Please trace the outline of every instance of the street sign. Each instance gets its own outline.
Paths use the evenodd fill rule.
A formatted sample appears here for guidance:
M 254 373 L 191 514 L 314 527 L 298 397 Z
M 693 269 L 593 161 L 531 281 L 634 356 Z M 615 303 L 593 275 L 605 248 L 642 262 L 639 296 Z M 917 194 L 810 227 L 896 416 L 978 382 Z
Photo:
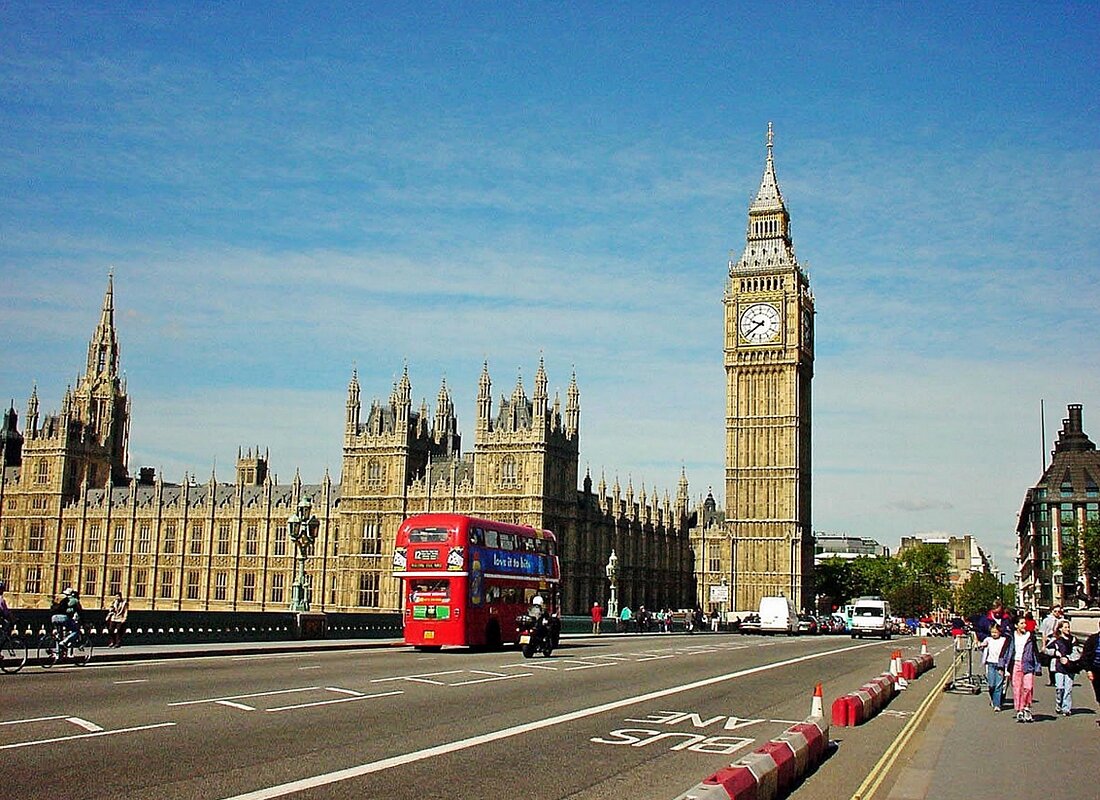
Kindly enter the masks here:
M 710 603 L 725 603 L 729 601 L 729 587 L 726 585 L 712 585 L 710 588 Z

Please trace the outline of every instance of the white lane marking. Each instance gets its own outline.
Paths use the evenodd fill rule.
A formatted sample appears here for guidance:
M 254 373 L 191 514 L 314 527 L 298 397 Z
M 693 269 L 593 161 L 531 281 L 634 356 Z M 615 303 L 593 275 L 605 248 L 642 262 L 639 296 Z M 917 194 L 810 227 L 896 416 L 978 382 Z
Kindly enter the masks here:
M 175 726 L 175 721 L 113 730 L 103 730 L 82 734 L 47 739 L 26 741 L 3 745 L 0 745 L 0 750 L 13 749 L 25 747 L 73 740 L 106 736 L 152 729 Z
M 97 732 L 105 729 L 101 726 L 97 725 L 81 718 L 73 716 L 74 717 L 66 717 L 67 721 L 90 732 Z
M 395 676 L 383 678 L 372 679 L 371 683 L 405 680 L 426 680 L 434 677 L 457 674 L 464 672 L 466 670 L 452 670 L 447 671 L 424 673 L 406 676 Z
M 325 687 L 325 690 L 338 693 L 342 693 L 354 696 L 363 696 L 364 693 L 352 690 L 335 687 Z
M 403 689 L 369 695 L 360 695 L 352 697 L 347 697 L 331 700 L 318 701 L 273 708 L 265 709 L 268 712 L 279 712 L 289 710 L 320 706 L 344 703 L 404 694 Z
M 579 666 L 564 667 L 564 671 L 576 671 L 595 668 L 602 668 L 615 666 L 617 662 L 593 663 L 570 659 L 574 663 L 579 664 Z
M 229 797 L 223 800 L 268 800 L 413 763 L 593 716 L 622 708 L 747 676 L 833 655 L 870 647 L 876 644 L 860 644 L 771 663 L 619 700 L 499 730 L 348 768 L 297 780 Z
M 478 679 L 474 679 L 453 683 L 448 685 L 452 687 L 462 686 L 497 681 L 526 677 L 531 677 L 533 673 L 511 673 L 513 674 L 501 675 Z
M 497 669 L 539 669 L 551 671 L 557 671 L 558 667 L 551 665 L 531 663 L 522 663 L 500 665 Z
M 128 680 L 115 681 L 113 682 L 115 685 L 136 684 L 148 682 L 148 679 L 132 679 Z
M 323 667 L 320 665 L 312 665 L 308 666 L 304 666 L 297 668 L 300 670 L 309 670 L 320 669 Z
M 54 716 L 47 716 L 43 717 L 12 720 L 0 722 L 0 726 L 13 725 L 46 721 L 65 719 L 64 715 L 58 715 Z
M 256 711 L 255 707 L 240 703 L 228 700 L 219 700 L 214 703 L 224 706 L 246 711 Z
M 168 703 L 168 707 L 193 705 L 207 703 L 216 703 L 225 700 L 236 700 L 257 697 L 277 695 L 315 690 L 321 687 L 317 686 L 310 686 L 298 688 L 274 691 L 262 692 L 196 700 Z

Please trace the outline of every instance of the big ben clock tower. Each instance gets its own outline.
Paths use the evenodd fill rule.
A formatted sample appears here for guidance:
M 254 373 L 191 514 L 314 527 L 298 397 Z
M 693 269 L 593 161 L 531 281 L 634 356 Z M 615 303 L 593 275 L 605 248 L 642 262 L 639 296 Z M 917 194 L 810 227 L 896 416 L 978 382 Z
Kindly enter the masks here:
M 762 596 L 785 595 L 800 609 L 812 605 L 813 544 L 811 522 L 811 383 L 813 375 L 814 300 L 807 276 L 794 254 L 788 213 L 776 178 L 773 159 L 773 130 L 768 124 L 766 162 L 758 193 L 749 208 L 745 250 L 736 262 L 731 257 L 725 299 L 725 365 L 727 380 L 726 439 L 726 523 L 730 544 L 732 602 L 737 610 L 756 609 Z

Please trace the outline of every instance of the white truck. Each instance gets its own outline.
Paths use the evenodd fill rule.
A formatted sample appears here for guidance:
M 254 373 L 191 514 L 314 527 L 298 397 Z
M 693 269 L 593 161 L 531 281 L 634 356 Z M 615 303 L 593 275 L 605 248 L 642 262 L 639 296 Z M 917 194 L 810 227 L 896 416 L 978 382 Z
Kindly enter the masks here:
M 854 601 L 851 624 L 849 628 L 851 638 L 862 638 L 866 636 L 874 636 L 887 640 L 891 638 L 890 622 L 892 615 L 891 608 L 888 602 L 878 597 L 861 597 Z
M 769 596 L 761 598 L 759 607 L 760 627 L 760 633 L 784 633 L 788 635 L 793 635 L 797 632 L 798 616 L 791 599 L 783 596 Z

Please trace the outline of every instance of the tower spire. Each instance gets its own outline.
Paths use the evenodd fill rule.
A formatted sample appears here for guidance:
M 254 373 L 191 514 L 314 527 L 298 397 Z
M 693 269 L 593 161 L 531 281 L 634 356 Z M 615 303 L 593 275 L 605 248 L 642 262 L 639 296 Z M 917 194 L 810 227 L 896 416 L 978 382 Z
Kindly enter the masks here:
M 89 344 L 86 376 L 90 379 L 97 378 L 113 379 L 118 377 L 119 367 L 119 354 L 116 331 L 114 323 L 113 272 L 109 272 L 107 286 L 102 307 L 100 320 Z

